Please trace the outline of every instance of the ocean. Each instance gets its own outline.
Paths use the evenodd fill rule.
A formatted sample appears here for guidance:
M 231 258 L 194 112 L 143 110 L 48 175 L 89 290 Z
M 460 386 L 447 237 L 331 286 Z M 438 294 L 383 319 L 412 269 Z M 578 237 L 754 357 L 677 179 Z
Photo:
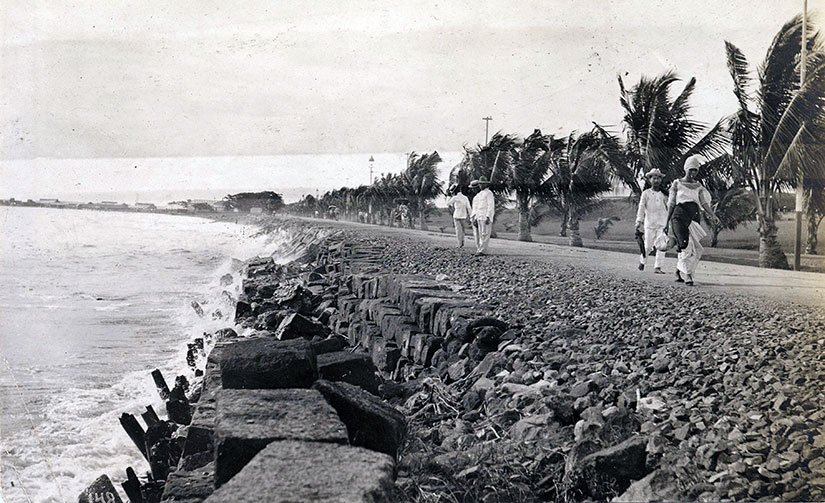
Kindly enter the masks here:
M 118 487 L 130 465 L 141 475 L 149 468 L 117 420 L 123 411 L 139 415 L 149 404 L 164 418 L 165 410 L 149 373 L 159 367 L 171 386 L 179 373 L 194 378 L 185 361 L 186 343 L 205 332 L 232 325 L 233 306 L 224 291 L 235 297 L 239 287 L 238 270 L 233 271 L 233 258 L 242 260 L 276 251 L 282 236 L 258 236 L 253 227 L 181 216 L 36 208 L 0 207 L 0 502 L 75 502 L 83 489 L 102 473 L 110 476 Z M 233 272 L 233 284 L 222 286 L 219 277 Z M 194 301 L 201 305 L 205 316 L 200 316 L 190 304 Z

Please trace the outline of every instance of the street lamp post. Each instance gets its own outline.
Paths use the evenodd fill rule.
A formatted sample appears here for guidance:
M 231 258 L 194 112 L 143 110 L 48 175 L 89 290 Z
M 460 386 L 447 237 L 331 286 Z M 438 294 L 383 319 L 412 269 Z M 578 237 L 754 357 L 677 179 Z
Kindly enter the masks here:
M 371 155 L 368 162 L 369 162 L 370 183 L 371 186 L 373 182 L 374 157 Z
M 799 173 L 796 190 L 795 213 L 795 222 L 796 226 L 795 233 L 794 254 L 793 269 L 797 271 L 800 270 L 801 264 L 802 228 L 804 197 L 802 166 L 799 166 Z M 802 37 L 801 43 L 800 74 L 800 92 L 804 85 L 806 76 L 806 61 L 807 29 L 807 0 L 803 0 Z

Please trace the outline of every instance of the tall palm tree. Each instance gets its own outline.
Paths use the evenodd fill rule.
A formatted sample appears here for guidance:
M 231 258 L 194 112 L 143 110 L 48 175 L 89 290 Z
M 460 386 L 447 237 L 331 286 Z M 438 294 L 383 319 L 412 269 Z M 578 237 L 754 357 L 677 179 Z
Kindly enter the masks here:
M 599 195 L 610 190 L 614 168 L 603 152 L 600 131 L 595 130 L 579 135 L 574 131 L 562 142 L 555 142 L 551 151 L 550 176 L 545 182 L 546 198 L 557 200 L 567 216 L 570 246 L 583 246 L 579 230 L 579 221 L 581 216 L 594 207 Z
M 816 176 L 817 168 L 823 161 L 822 138 L 825 138 L 825 56 L 820 36 L 812 30 L 805 43 L 810 55 L 807 60 L 807 73 L 805 82 L 800 86 L 800 72 L 798 56 L 802 42 L 802 16 L 796 16 L 782 27 L 772 42 L 763 63 L 759 68 L 755 92 L 751 92 L 751 80 L 745 55 L 732 43 L 726 42 L 727 63 L 734 85 L 733 91 L 739 106 L 738 110 L 728 118 L 727 125 L 731 135 L 733 158 L 748 175 L 748 183 L 753 195 L 760 235 L 759 262 L 760 267 L 788 268 L 787 259 L 776 238 L 776 223 L 777 211 L 773 199 L 781 188 L 795 185 L 800 176 Z
M 825 179 L 821 178 L 810 178 L 805 180 L 805 213 L 807 221 L 807 234 L 806 253 L 811 254 L 817 254 L 817 249 L 818 239 L 817 235 L 819 226 L 825 216 Z M 825 169 L 825 163 L 821 166 Z
M 408 165 L 402 178 L 406 193 L 410 200 L 410 209 L 413 215 L 420 219 L 419 226 L 421 230 L 427 230 L 426 219 L 427 214 L 434 207 L 429 203 L 442 193 L 442 183 L 438 177 L 437 167 L 442 161 L 440 155 L 435 151 L 430 154 L 419 154 L 412 152 L 409 157 Z
M 682 175 L 684 161 L 693 154 L 700 154 L 708 158 L 713 158 L 724 153 L 723 125 L 719 122 L 703 134 L 704 126 L 690 117 L 690 99 L 695 88 L 696 80 L 692 77 L 675 99 L 670 96 L 672 86 L 680 80 L 673 72 L 668 71 L 653 78 L 641 77 L 638 83 L 628 89 L 622 78 L 618 77 L 620 92 L 620 103 L 624 111 L 622 125 L 625 136 L 622 151 L 610 152 L 611 156 L 622 156 L 613 163 L 616 176 L 638 197 L 643 190 L 639 182 L 647 171 L 656 167 L 663 172 L 666 184 Z M 609 134 L 604 128 L 596 126 L 601 136 Z
M 515 192 L 518 215 L 519 234 L 517 238 L 521 241 L 532 241 L 530 216 L 532 207 L 537 198 L 548 194 L 548 187 L 543 183 L 548 176 L 552 154 L 551 144 L 558 141 L 550 135 L 544 135 L 537 129 L 517 146 L 513 161 L 510 165 L 510 171 L 508 179 L 509 190 Z

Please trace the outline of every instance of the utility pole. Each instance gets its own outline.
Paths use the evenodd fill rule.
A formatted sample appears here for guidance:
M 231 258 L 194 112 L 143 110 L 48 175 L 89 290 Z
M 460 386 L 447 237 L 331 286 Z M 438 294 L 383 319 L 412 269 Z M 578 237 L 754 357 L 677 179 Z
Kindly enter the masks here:
M 485 134 L 485 146 L 488 142 L 489 134 L 489 124 L 492 119 L 491 115 L 486 117 L 482 118 L 486 123 Z
M 794 250 L 794 254 L 793 269 L 796 271 L 800 270 L 801 264 L 802 232 L 803 209 L 804 203 L 804 191 L 803 187 L 804 179 L 802 172 L 802 167 L 800 164 L 796 192 L 795 217 L 796 228 Z M 805 82 L 806 76 L 806 61 L 807 29 L 807 0 L 803 0 L 803 13 L 800 68 L 800 92 Z
M 369 163 L 370 181 L 370 185 L 372 185 L 373 181 L 374 157 L 371 155 L 369 159 Z

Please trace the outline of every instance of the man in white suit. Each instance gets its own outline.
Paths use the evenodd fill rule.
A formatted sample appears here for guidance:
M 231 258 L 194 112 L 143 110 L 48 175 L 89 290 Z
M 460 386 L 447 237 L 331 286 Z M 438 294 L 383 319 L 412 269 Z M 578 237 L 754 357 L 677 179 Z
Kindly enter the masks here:
M 486 253 L 489 243 L 495 211 L 495 202 L 493 193 L 489 190 L 490 182 L 483 176 L 474 182 L 480 189 L 472 201 L 472 209 L 470 217 L 474 225 L 474 232 L 477 248 L 476 254 L 481 255 Z

